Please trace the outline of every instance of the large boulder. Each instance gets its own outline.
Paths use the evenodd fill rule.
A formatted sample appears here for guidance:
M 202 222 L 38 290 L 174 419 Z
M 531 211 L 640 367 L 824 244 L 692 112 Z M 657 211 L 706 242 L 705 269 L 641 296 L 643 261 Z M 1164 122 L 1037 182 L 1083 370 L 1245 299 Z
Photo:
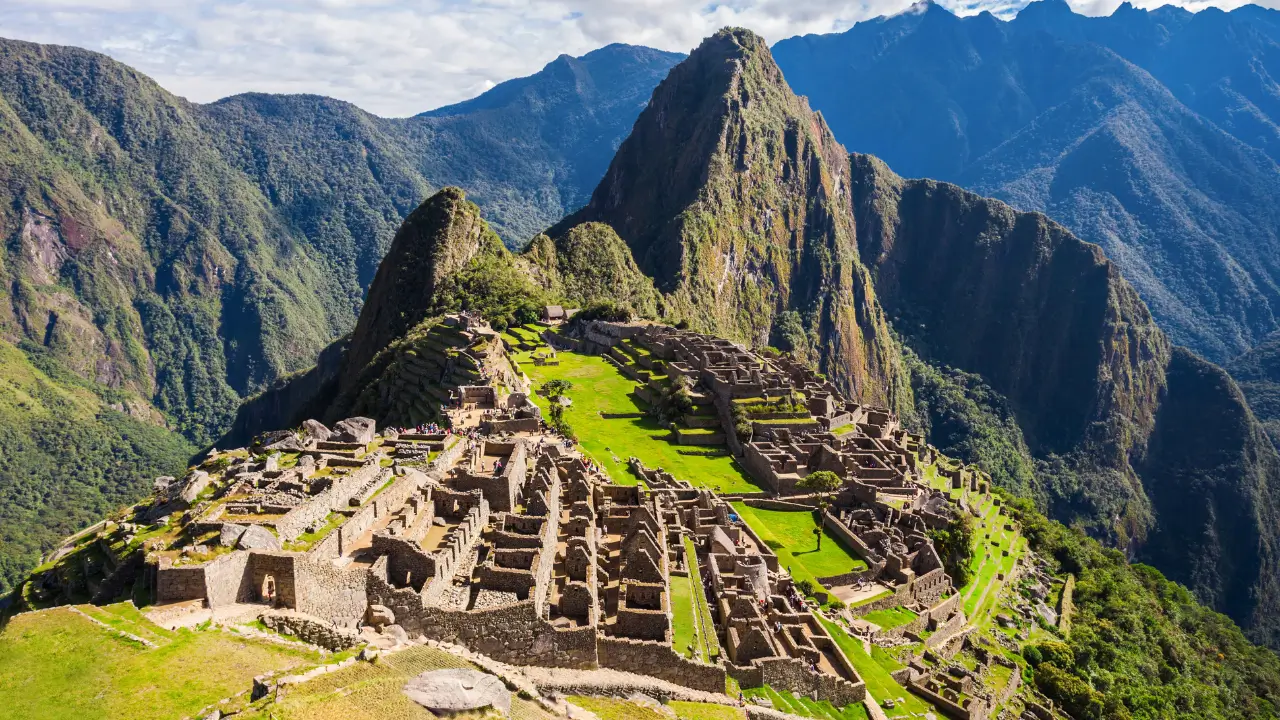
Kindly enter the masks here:
M 418 704 L 437 714 L 453 714 L 492 708 L 506 717 L 510 716 L 511 693 L 498 677 L 469 669 L 448 669 L 425 672 L 409 681 L 403 688 L 405 695 Z
M 241 525 L 230 523 L 224 523 L 221 528 L 219 535 L 219 544 L 226 547 L 231 547 L 243 550 L 282 551 L 281 541 L 265 527 L 258 525 Z
M 374 604 L 369 606 L 366 614 L 367 624 L 375 628 L 380 629 L 385 626 L 394 624 L 396 620 L 395 616 L 392 610 L 380 604 Z
M 354 417 L 341 421 L 334 426 L 333 434 L 336 440 L 342 442 L 367 444 L 374 439 L 376 432 L 376 423 L 373 419 L 364 417 Z
M 324 425 L 318 421 L 313 419 L 308 419 L 302 423 L 302 433 L 306 438 L 318 441 L 329 441 L 332 435 L 332 431 Z
M 244 533 L 247 526 L 230 523 L 224 523 L 220 530 L 219 544 L 225 547 L 235 547 Z
M 256 438 L 255 437 L 254 446 L 263 448 L 285 440 L 290 437 L 295 437 L 294 431 L 289 430 L 276 430 L 263 433 Z
M 278 537 L 273 534 L 265 527 L 258 525 L 248 525 L 238 541 L 237 547 L 244 550 L 281 551 L 282 545 Z
M 195 470 L 186 479 L 183 486 L 180 497 L 188 506 L 192 505 L 203 491 L 208 487 L 211 477 L 207 472 L 200 470 Z
M 287 437 L 267 445 L 263 446 L 263 450 L 269 452 L 300 452 L 305 450 L 305 445 L 295 434 L 290 433 Z

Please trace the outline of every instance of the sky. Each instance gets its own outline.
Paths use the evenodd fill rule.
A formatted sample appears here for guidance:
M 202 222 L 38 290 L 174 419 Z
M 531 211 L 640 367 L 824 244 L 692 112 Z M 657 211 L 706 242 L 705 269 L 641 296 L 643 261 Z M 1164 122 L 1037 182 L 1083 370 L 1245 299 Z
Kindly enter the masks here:
M 746 26 L 773 42 L 798 34 L 842 32 L 861 20 L 906 10 L 911 0 L 69 0 L 0 0 L 0 37 L 76 46 L 102 52 L 145 72 L 170 91 L 200 103 L 243 92 L 314 93 L 339 98 L 386 117 L 406 116 L 473 97 L 504 80 L 532 74 L 561 54 L 579 55 L 617 41 L 686 53 L 721 26 Z M 963 15 L 987 10 L 1007 18 L 1025 4 L 1025 0 L 939 0 Z M 1070 0 L 1077 11 L 1092 15 L 1109 14 L 1121 0 Z M 1231 10 L 1244 0 L 1177 0 L 1192 10 L 1214 5 Z M 1136 6 L 1154 8 L 1166 0 L 1137 0 Z M 1264 0 L 1275 8 L 1280 0 Z

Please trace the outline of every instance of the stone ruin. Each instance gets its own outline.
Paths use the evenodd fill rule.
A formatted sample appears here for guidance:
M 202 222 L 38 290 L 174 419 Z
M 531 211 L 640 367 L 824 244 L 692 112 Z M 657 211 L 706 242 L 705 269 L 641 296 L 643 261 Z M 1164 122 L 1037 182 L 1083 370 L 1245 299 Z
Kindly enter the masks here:
M 765 684 L 842 706 L 863 699 L 866 686 L 768 547 L 722 498 L 631 457 L 629 464 L 641 485 L 618 485 L 547 427 L 521 381 L 457 385 L 445 403 L 446 429 L 436 432 L 378 431 L 371 419 L 351 418 L 328 428 L 312 419 L 296 430 L 268 434 L 252 448 L 215 453 L 185 478 L 160 481 L 147 519 L 172 525 L 171 540 L 148 549 L 146 574 L 157 604 L 253 605 L 343 633 L 370 632 L 390 642 L 417 636 L 465 646 L 502 662 L 572 668 L 604 667 L 638 672 L 709 692 L 722 692 L 730 675 L 746 686 Z M 952 586 L 926 533 L 949 522 L 957 508 L 943 495 L 922 485 L 920 464 L 933 453 L 919 436 L 904 432 L 891 412 L 848 402 L 824 379 L 789 359 L 764 357 L 727 341 L 662 326 L 590 323 L 578 349 L 608 352 L 625 342 L 649 373 L 686 377 L 704 411 L 690 422 L 716 424 L 748 472 L 775 496 L 805 500 L 797 484 L 809 472 L 829 469 L 845 481 L 822 522 L 869 565 L 847 581 L 892 586 L 894 603 L 918 605 L 932 629 L 964 624 L 954 600 L 938 601 Z M 672 647 L 672 577 L 700 586 L 719 656 L 690 659 Z M 452 317 L 457 328 L 484 333 L 476 317 Z M 960 482 L 979 483 L 979 474 L 961 471 Z M 752 431 L 743 439 L 735 432 L 742 419 Z

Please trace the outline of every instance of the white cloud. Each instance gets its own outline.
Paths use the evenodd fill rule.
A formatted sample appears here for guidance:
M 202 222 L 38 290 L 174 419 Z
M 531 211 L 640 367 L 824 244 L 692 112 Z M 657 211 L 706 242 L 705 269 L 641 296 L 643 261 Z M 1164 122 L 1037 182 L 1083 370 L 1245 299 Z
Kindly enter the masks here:
M 563 52 L 578 55 L 615 41 L 687 52 L 704 37 L 725 25 L 747 26 L 772 41 L 798 34 L 843 31 L 859 20 L 905 10 L 911 0 L 78 0 L 4 0 L 0 5 L 0 36 L 83 47 L 107 53 L 151 76 L 171 91 L 202 103 L 245 91 L 318 93 L 347 100 L 380 115 L 401 116 L 466 99 L 504 80 L 531 74 Z M 965 15 L 989 9 L 1003 16 L 1015 12 L 1026 0 L 943 0 Z M 1110 13 L 1120 0 L 1072 0 L 1080 10 L 1092 14 Z M 1205 0 L 1178 0 L 1181 5 L 1205 7 Z M 1213 4 L 1230 8 L 1241 0 L 1216 0 Z M 1165 0 L 1140 0 L 1139 6 L 1158 6 Z

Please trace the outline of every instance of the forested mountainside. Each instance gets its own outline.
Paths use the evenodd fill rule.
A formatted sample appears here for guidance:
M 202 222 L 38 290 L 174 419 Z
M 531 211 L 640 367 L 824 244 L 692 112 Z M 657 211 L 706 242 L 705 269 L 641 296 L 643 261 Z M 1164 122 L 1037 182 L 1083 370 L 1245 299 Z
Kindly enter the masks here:
M 861 253 L 871 267 L 879 298 L 907 347 L 930 364 L 975 374 L 981 383 L 961 382 L 981 394 L 989 389 L 995 407 L 1007 407 L 1022 436 L 959 453 L 991 470 L 996 481 L 1015 489 L 1029 484 L 1053 518 L 1090 527 L 1194 590 L 1206 603 L 1234 617 L 1258 640 L 1276 645 L 1275 600 L 1280 568 L 1276 561 L 1280 459 L 1230 376 L 1187 350 L 1171 346 L 1134 290 L 1097 246 L 1086 244 L 1041 215 L 1024 213 L 948 184 L 899 178 L 876 158 L 854 154 L 852 194 Z M 914 370 L 913 387 L 927 387 L 930 371 Z M 966 441 L 953 436 L 945 444 L 954 448 Z
M 1006 201 L 1018 209 L 1042 211 L 1086 240 L 1101 245 L 1134 286 L 1172 339 L 1220 363 L 1240 354 L 1280 327 L 1280 212 L 1271 200 L 1280 193 L 1279 142 L 1280 13 L 1249 5 L 1228 13 L 1212 8 L 1194 14 L 1169 6 L 1147 12 L 1125 4 L 1108 18 L 1076 16 L 1063 0 L 1034 1 L 1009 23 L 987 14 L 961 18 L 927 1 L 900 15 L 860 23 L 846 33 L 785 39 L 773 48 L 787 79 L 829 122 L 836 137 L 855 151 L 875 154 L 904 176 L 941 179 Z
M 532 77 L 505 83 L 476 100 L 409 119 L 380 119 L 346 103 L 314 96 L 242 95 L 204 106 L 175 97 L 141 74 L 107 57 L 79 49 L 0 40 L 0 234 L 6 243 L 0 268 L 9 300 L 0 304 L 0 374 L 39 378 L 40 392 L 76 398 L 76 403 L 43 401 L 39 423 L 5 415 L 0 434 L 30 441 L 31 449 L 4 453 L 0 468 L 0 491 L 20 494 L 0 548 L 1 586 L 36 562 L 40 549 L 109 505 L 137 497 L 152 476 L 182 469 L 189 455 L 227 430 L 242 398 L 315 361 L 318 352 L 352 329 L 375 271 L 401 221 L 441 183 L 465 182 L 509 243 L 520 244 L 587 198 L 653 87 L 681 56 L 617 44 L 579 58 L 561 57 Z M 21 382 L 0 389 L 0 404 L 34 403 Z M 50 477 L 56 465 L 67 477 Z

